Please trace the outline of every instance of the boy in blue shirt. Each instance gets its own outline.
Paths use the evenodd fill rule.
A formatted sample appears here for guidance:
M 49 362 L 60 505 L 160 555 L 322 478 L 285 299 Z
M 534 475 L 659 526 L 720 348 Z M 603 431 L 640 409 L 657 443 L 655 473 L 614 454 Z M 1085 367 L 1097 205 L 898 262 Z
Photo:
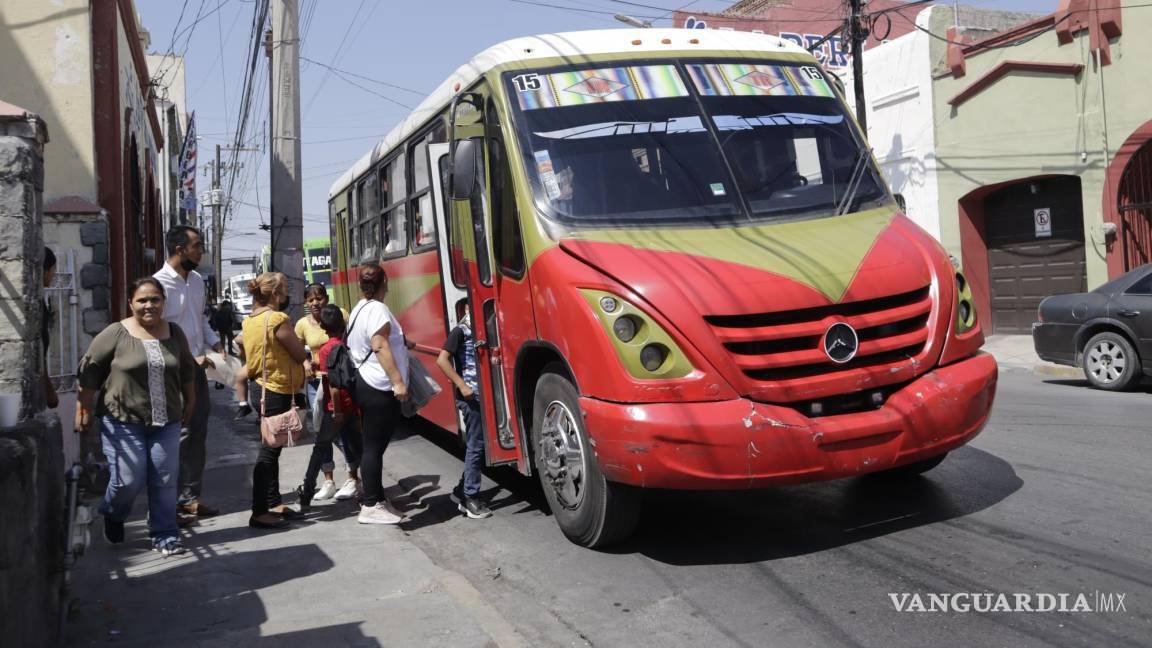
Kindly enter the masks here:
M 455 386 L 455 403 L 464 420 L 465 459 L 462 477 L 453 492 L 458 502 L 458 509 L 471 519 L 482 519 L 492 515 L 491 511 L 478 497 L 481 484 L 481 469 L 483 461 L 484 444 L 481 408 L 478 399 L 478 379 L 474 338 L 467 311 L 467 300 L 461 300 L 455 305 L 459 323 L 450 333 L 437 358 L 437 365 Z

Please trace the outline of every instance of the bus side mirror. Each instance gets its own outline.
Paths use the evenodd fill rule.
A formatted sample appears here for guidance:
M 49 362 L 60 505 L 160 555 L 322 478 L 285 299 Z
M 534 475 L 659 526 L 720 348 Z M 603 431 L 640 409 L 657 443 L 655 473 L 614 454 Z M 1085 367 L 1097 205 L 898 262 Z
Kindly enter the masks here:
M 456 141 L 451 161 L 451 199 L 456 200 L 470 200 L 475 192 L 477 173 L 478 149 L 476 140 L 470 139 L 463 139 Z

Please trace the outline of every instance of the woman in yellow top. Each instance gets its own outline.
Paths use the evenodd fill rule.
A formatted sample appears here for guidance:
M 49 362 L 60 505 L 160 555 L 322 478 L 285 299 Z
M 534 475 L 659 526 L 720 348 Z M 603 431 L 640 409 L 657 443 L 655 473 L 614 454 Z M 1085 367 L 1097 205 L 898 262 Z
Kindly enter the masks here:
M 251 395 L 256 398 L 255 409 L 263 416 L 282 414 L 294 407 L 294 396 L 302 390 L 305 381 L 304 366 L 306 351 L 288 323 L 290 317 L 276 308 L 286 300 L 288 293 L 288 280 L 281 272 L 264 273 L 249 282 L 248 289 L 253 299 L 253 310 L 242 326 L 242 356 L 245 360 L 248 378 L 259 383 Z M 280 448 L 267 447 L 263 442 L 253 472 L 252 511 L 249 526 L 256 528 L 283 528 L 289 519 L 301 519 L 304 514 L 283 505 L 278 480 Z
M 333 442 L 340 442 L 333 438 L 332 430 L 321 425 L 314 442 L 310 459 L 304 478 L 304 483 L 297 490 L 302 508 L 308 507 L 313 499 L 318 500 L 334 499 L 343 500 L 354 498 L 358 485 L 358 457 L 350 455 L 349 449 L 340 444 L 349 476 L 338 490 L 334 482 Z M 309 407 L 317 407 L 315 399 L 325 368 L 313 362 L 322 346 L 330 339 L 320 324 L 320 313 L 329 302 L 328 292 L 324 284 L 314 283 L 305 287 L 305 305 L 307 314 L 296 322 L 295 329 L 296 337 L 308 349 L 309 357 L 304 366 L 307 379 L 307 394 Z M 317 490 L 317 475 L 321 470 L 326 478 Z M 347 323 L 348 312 L 341 308 L 341 313 Z M 319 403 L 319 412 L 324 412 L 324 404 Z

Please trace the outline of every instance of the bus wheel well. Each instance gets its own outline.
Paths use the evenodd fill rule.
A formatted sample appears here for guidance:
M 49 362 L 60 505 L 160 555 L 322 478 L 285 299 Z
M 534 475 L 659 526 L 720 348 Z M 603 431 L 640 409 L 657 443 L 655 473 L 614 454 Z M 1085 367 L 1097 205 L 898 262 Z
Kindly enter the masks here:
M 536 384 L 543 373 L 556 373 L 565 377 L 576 385 L 574 376 L 558 350 L 550 346 L 537 345 L 523 349 L 517 362 L 516 395 L 521 425 L 525 439 L 530 439 L 533 420 L 533 410 Z

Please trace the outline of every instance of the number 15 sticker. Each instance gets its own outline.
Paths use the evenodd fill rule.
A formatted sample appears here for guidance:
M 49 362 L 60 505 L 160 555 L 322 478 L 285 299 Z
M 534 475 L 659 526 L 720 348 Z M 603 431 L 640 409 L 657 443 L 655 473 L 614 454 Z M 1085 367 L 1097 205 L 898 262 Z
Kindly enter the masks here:
M 541 82 L 537 73 L 528 73 L 513 77 L 512 81 L 519 92 L 525 92 L 539 90 L 541 87 Z

